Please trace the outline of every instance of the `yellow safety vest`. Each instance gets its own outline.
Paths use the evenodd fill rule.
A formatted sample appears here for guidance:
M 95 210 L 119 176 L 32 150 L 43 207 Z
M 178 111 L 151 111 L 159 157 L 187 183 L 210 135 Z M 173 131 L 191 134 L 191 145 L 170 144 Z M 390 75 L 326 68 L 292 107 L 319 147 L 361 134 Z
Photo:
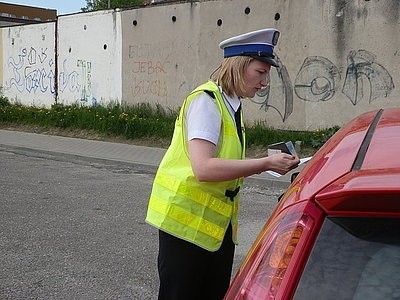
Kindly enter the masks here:
M 230 221 L 232 225 L 232 240 L 237 245 L 238 195 L 230 198 L 228 194 L 237 191 L 243 182 L 243 178 L 220 182 L 199 182 L 194 175 L 189 158 L 184 120 L 187 108 L 193 99 L 199 94 L 205 91 L 211 92 L 215 97 L 221 116 L 221 130 L 217 157 L 231 159 L 244 159 L 245 151 L 240 142 L 237 132 L 235 123 L 216 84 L 209 81 L 194 90 L 185 100 L 175 123 L 175 128 L 171 144 L 161 162 L 154 181 L 147 212 L 146 222 L 179 238 L 186 240 L 210 251 L 217 251 L 220 247 Z M 242 120 L 243 145 L 245 145 L 244 126 Z

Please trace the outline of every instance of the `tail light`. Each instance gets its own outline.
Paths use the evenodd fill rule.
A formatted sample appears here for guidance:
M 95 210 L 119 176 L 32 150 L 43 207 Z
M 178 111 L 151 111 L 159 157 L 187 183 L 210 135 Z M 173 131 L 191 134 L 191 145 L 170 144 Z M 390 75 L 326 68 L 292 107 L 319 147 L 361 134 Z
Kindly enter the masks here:
M 226 300 L 239 300 L 246 299 L 251 300 L 255 299 L 259 300 L 266 299 L 286 299 L 291 289 L 289 286 L 297 286 L 297 281 L 291 275 L 302 270 L 305 262 L 305 258 L 301 258 L 302 254 L 311 250 L 311 246 L 307 247 L 306 241 L 309 240 L 310 236 L 314 236 L 313 229 L 317 218 L 320 221 L 322 213 L 315 205 L 303 203 L 299 203 L 282 212 L 280 215 L 276 216 L 273 222 L 265 226 L 235 278 L 228 292 L 225 297 Z M 297 263 L 291 264 L 292 260 Z M 309 214 L 310 206 L 312 208 Z

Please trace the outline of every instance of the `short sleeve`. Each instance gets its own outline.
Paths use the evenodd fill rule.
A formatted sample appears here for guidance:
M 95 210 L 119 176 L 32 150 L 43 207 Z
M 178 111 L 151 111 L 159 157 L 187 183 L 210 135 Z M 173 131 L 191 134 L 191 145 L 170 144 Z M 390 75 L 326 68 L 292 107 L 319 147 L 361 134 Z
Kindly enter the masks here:
M 197 138 L 206 140 L 211 142 L 217 146 L 220 134 L 221 120 L 221 116 L 215 99 L 214 99 L 205 93 L 201 93 L 194 99 L 192 101 L 188 108 L 186 115 L 186 124 L 188 141 Z

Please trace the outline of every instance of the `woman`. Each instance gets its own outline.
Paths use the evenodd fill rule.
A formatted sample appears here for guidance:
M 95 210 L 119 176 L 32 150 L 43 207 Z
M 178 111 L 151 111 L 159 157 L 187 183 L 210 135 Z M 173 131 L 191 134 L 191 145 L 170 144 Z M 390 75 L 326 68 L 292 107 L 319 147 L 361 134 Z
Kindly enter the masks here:
M 281 154 L 255 159 L 245 159 L 245 136 L 241 119 L 240 105 L 243 99 L 254 97 L 257 91 L 267 86 L 271 66 L 277 66 L 273 53 L 279 34 L 276 29 L 263 29 L 231 38 L 222 42 L 220 46 L 224 51 L 224 59 L 221 65 L 213 74 L 211 80 L 195 89 L 185 100 L 176 121 L 174 133 L 171 144 L 160 165 L 155 178 L 149 204 L 146 221 L 159 229 L 159 245 L 158 268 L 160 279 L 159 299 L 222 299 L 229 285 L 232 269 L 235 245 L 237 241 L 238 193 L 245 177 L 268 170 L 284 174 L 298 165 L 299 158 L 286 154 Z

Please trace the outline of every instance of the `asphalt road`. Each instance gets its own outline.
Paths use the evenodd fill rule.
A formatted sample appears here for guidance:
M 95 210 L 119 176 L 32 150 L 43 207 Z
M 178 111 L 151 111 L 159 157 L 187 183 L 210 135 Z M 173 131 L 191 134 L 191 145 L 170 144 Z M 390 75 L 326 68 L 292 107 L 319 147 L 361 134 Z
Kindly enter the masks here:
M 157 231 L 144 222 L 148 198 L 155 171 L 154 167 L 44 152 L 25 150 L 0 145 L 0 299 L 157 299 L 158 281 L 156 267 L 157 243 Z M 237 269 L 245 254 L 276 203 L 276 199 L 284 190 L 279 187 L 268 188 L 261 182 L 254 181 L 245 185 L 242 191 L 239 236 L 241 243 L 236 250 L 234 270 Z

